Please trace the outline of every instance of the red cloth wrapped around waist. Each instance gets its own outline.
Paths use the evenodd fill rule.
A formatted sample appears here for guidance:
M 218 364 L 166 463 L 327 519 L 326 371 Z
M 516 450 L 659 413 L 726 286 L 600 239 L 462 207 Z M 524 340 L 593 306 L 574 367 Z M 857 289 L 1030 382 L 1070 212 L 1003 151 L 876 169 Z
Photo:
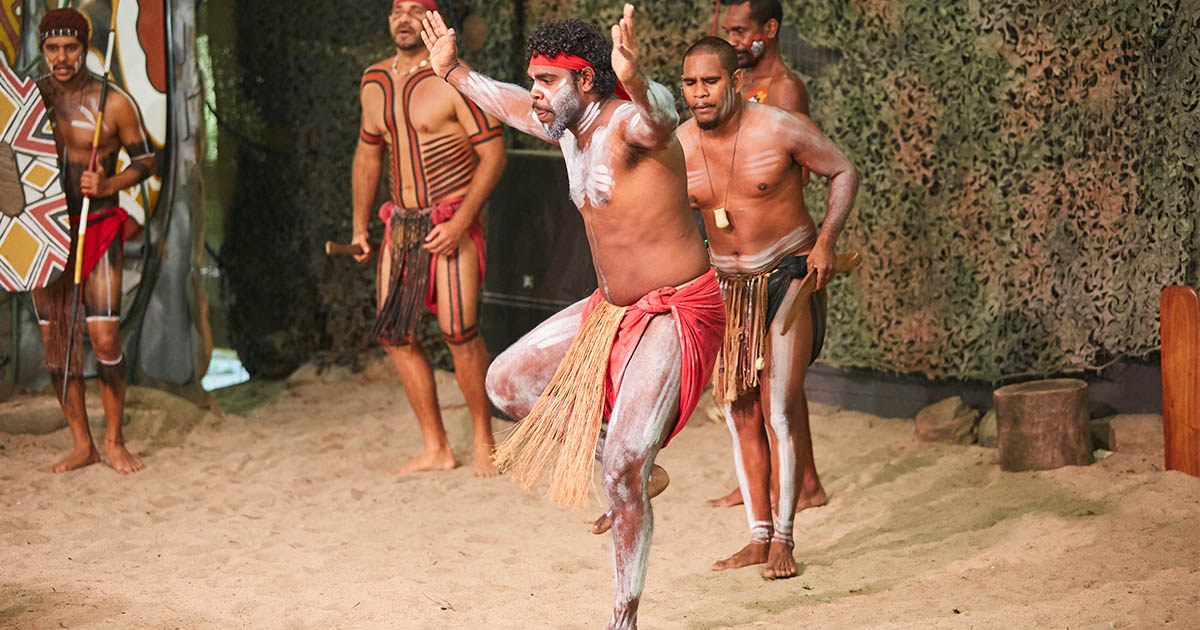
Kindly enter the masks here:
M 479 271 L 479 286 L 482 287 L 484 276 L 486 259 L 485 244 L 483 236 L 482 213 L 478 213 L 468 228 L 467 232 L 476 248 Z M 431 211 L 431 219 L 435 226 L 448 220 L 454 216 L 463 201 L 463 197 L 458 197 L 440 201 Z M 425 298 L 426 307 L 433 313 L 437 314 L 436 294 L 436 267 L 438 260 L 438 254 L 432 254 L 431 269 L 435 270 L 430 275 Z M 385 228 L 384 243 L 390 243 L 391 225 L 391 217 L 398 207 L 395 203 L 389 200 L 382 205 L 379 210 L 379 218 L 384 222 Z M 400 208 L 401 212 L 411 211 Z
M 710 270 L 682 288 L 666 287 L 652 291 L 627 308 L 611 350 L 606 384 L 604 417 L 609 417 L 629 361 L 652 318 L 670 311 L 675 321 L 682 353 L 680 404 L 679 417 L 664 446 L 683 428 L 696 406 L 713 369 L 717 354 L 723 342 L 725 321 L 725 308 L 715 271 Z M 603 298 L 598 289 L 589 299 L 583 310 L 582 321 L 586 321 L 588 316 Z
M 86 279 L 99 261 L 105 254 L 114 240 L 119 236 L 123 247 L 125 241 L 123 226 L 129 217 L 128 213 L 118 206 L 98 213 L 90 213 L 88 219 L 87 230 L 84 236 L 84 243 L 83 264 L 81 280 Z M 69 218 L 72 229 L 72 234 L 77 234 L 77 228 L 80 214 L 71 214 Z M 72 254 L 77 247 L 77 240 L 72 240 Z M 73 269 L 68 271 L 73 274 Z

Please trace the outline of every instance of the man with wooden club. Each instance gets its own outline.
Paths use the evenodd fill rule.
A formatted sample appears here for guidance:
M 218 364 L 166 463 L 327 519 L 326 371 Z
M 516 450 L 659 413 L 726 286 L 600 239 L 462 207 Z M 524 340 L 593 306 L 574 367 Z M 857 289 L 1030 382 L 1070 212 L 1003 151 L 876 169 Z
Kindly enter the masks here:
M 834 273 L 853 267 L 856 257 L 834 255 L 835 243 L 854 203 L 859 179 L 856 169 L 808 117 L 742 99 L 742 74 L 735 49 L 726 41 L 710 36 L 694 44 L 685 55 L 682 76 L 683 96 L 694 117 L 676 131 L 686 157 L 689 199 L 705 222 L 711 262 L 717 271 L 726 308 L 725 338 L 714 380 L 714 391 L 734 438 L 734 460 L 750 526 L 750 542 L 741 551 L 713 565 L 714 571 L 766 563 L 762 575 L 769 579 L 795 576 L 792 524 L 802 496 L 802 471 L 797 463 L 813 456 L 804 386 L 807 368 L 820 352 L 824 334 L 826 300 L 824 290 Z M 802 201 L 805 169 L 831 179 L 827 210 L 820 231 Z M 772 467 L 777 471 L 777 506 L 772 514 L 770 485 Z M 764 432 L 764 424 L 771 442 L 741 439 L 744 434 Z
M 423 435 L 423 451 L 392 474 L 453 469 L 457 464 L 442 421 L 432 368 L 416 334 L 427 311 L 434 311 L 454 361 L 456 375 L 474 422 L 474 475 L 485 477 L 498 475 L 492 461 L 494 442 L 491 430 L 491 408 L 483 384 L 490 359 L 478 326 L 479 298 L 485 262 L 481 212 L 507 161 L 499 123 L 433 73 L 420 35 L 422 18 L 437 8 L 434 0 L 394 0 L 387 20 L 397 53 L 367 68 L 360 83 L 362 121 L 353 167 L 353 247 L 356 261 L 365 262 L 372 252 L 368 239 L 368 227 L 381 174 L 386 172 L 390 196 L 377 213 L 387 229 L 378 253 L 377 320 L 372 334 L 382 343 L 397 370 Z

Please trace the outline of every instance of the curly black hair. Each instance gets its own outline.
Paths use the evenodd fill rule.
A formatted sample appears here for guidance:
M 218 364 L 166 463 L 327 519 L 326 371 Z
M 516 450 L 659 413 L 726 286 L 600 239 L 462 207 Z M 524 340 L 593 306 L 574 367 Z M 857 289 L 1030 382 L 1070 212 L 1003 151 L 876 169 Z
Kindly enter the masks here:
M 577 19 L 569 19 L 542 24 L 530 37 L 527 44 L 527 59 L 537 54 L 553 58 L 560 53 L 578 56 L 590 63 L 594 71 L 594 90 L 602 98 L 610 97 L 617 85 L 617 78 L 611 66 L 612 43 L 593 25 Z

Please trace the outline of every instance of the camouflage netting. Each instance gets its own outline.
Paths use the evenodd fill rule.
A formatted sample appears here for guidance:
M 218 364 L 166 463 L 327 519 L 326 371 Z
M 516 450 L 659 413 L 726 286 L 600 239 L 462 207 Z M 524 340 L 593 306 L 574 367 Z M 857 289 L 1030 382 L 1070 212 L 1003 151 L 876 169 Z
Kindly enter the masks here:
M 814 119 L 842 146 L 863 174 L 859 202 L 839 247 L 863 252 L 864 267 L 835 286 L 825 360 L 837 365 L 942 378 L 1002 379 L 1018 375 L 1076 372 L 1156 350 L 1158 292 L 1167 284 L 1200 282 L 1200 232 L 1193 228 L 1200 140 L 1200 8 L 1194 3 L 1159 0 L 1117 0 L 1078 7 L 1048 0 L 785 2 L 785 23 L 802 41 L 786 41 L 787 50 L 822 51 L 820 62 L 793 57 L 793 67 L 806 69 Z M 323 258 L 319 247 L 326 238 L 348 239 L 350 231 L 349 171 L 358 120 L 357 83 L 362 68 L 388 54 L 384 0 L 360 3 L 236 3 L 237 49 L 213 51 L 220 113 L 229 125 L 247 136 L 236 155 L 239 179 L 222 258 L 228 284 L 235 346 L 253 373 L 281 372 L 318 350 L 366 348 L 371 316 L 371 269 Z M 522 81 L 524 36 L 543 19 L 581 15 L 605 27 L 617 18 L 621 3 L 609 0 L 454 1 L 474 15 L 463 23 L 465 55 L 478 69 L 503 80 Z M 713 5 L 705 0 L 639 2 L 650 75 L 677 91 L 679 60 L 687 44 L 708 31 Z M 808 204 L 822 214 L 824 183 L 810 186 Z M 509 134 L 510 146 L 531 146 Z

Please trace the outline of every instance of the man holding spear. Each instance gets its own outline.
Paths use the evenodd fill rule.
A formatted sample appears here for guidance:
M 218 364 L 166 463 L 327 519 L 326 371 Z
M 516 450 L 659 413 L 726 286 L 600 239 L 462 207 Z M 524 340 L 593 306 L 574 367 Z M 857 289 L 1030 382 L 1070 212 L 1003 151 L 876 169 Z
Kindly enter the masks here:
M 75 231 L 67 270 L 53 283 L 32 293 L 45 348 L 45 362 L 54 382 L 64 394 L 60 401 L 74 439 L 74 450 L 46 472 L 64 472 L 102 461 L 91 437 L 86 413 L 81 366 L 80 334 L 76 314 L 81 298 L 89 335 L 97 361 L 101 395 L 106 418 L 105 453 L 115 471 L 128 475 L 144 467 L 125 447 L 121 428 L 125 394 L 125 376 L 119 326 L 126 212 L 117 206 L 119 192 L 145 180 L 155 169 L 155 158 L 136 105 L 128 94 L 108 81 L 107 66 L 112 56 L 112 27 L 104 77 L 93 76 L 85 67 L 90 27 L 86 17 L 71 8 L 49 11 L 40 22 L 39 37 L 47 73 L 36 81 L 50 114 L 60 158 L 71 223 Z M 124 146 L 132 162 L 122 172 L 113 175 L 119 151 Z

